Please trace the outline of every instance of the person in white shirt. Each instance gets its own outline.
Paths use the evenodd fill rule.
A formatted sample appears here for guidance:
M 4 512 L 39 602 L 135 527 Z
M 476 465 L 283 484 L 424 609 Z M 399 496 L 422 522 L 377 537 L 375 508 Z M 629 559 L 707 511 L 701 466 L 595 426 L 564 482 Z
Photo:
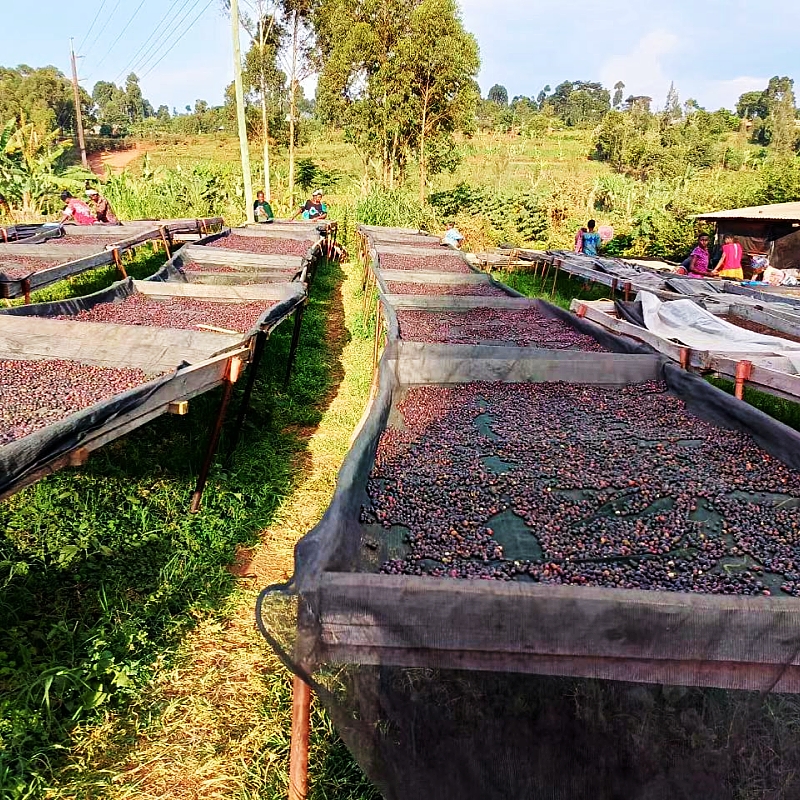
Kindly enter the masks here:
M 461 249 L 461 244 L 464 238 L 460 231 L 455 226 L 454 222 L 447 222 L 447 229 L 442 238 L 440 243 L 444 246 L 448 246 L 457 249 Z

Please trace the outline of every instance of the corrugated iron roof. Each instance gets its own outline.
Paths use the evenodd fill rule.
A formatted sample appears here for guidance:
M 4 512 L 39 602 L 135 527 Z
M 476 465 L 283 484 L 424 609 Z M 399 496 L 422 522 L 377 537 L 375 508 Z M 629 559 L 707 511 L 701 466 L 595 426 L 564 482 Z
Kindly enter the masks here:
M 800 202 L 785 203 L 750 207 L 695 215 L 695 219 L 708 220 L 717 220 L 732 219 L 778 221 L 800 222 Z

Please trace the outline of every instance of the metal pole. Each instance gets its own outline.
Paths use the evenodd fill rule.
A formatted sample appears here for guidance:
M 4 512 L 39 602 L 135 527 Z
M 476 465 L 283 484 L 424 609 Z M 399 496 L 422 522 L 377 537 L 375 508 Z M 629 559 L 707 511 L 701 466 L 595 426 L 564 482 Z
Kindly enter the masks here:
M 240 22 L 238 0 L 231 0 L 231 11 L 235 89 L 237 113 L 237 120 L 243 176 L 246 212 L 246 219 L 249 224 L 254 224 L 253 193 L 246 125 L 242 73 L 242 62 L 239 29 Z
M 73 44 L 73 39 L 70 40 L 72 75 L 73 93 L 76 117 L 77 132 L 82 164 L 85 169 L 89 168 L 86 151 L 83 126 L 76 61 Z
M 292 719 L 290 754 L 289 787 L 288 800 L 306 800 L 308 789 L 308 755 L 310 720 L 311 692 L 310 687 L 296 675 L 293 682 Z

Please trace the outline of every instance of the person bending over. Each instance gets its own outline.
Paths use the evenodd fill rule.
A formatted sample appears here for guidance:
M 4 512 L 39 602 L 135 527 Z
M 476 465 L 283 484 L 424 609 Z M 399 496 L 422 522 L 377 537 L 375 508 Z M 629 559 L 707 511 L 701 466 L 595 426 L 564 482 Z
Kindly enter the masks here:
M 454 222 L 451 221 L 447 223 L 447 228 L 440 242 L 441 245 L 450 247 L 454 249 L 460 249 L 464 237 L 456 227 Z
M 328 210 L 326 205 L 323 201 L 323 194 L 322 190 L 318 189 L 312 193 L 312 197 L 292 216 L 292 221 L 302 214 L 303 219 L 310 220 L 322 220 L 326 219 Z
M 86 192 L 88 198 L 93 207 L 95 217 L 98 223 L 113 225 L 121 225 L 121 223 L 116 215 L 107 198 L 101 195 L 97 189 L 89 188 Z
M 60 194 L 61 200 L 65 203 L 65 207 L 62 212 L 62 223 L 66 222 L 71 219 L 75 223 L 79 225 L 93 225 L 97 221 L 88 205 L 82 201 L 74 197 L 69 191 L 65 190 Z
M 589 220 L 587 224 L 587 231 L 582 235 L 583 254 L 592 257 L 596 257 L 598 253 L 598 248 L 601 242 L 601 238 L 599 234 L 596 230 L 596 220 Z

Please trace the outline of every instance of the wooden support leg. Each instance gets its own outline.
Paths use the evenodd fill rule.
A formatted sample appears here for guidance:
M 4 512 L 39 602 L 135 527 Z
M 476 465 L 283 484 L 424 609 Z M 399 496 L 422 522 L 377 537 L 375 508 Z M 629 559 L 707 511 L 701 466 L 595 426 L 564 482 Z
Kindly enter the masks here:
M 744 360 L 737 363 L 735 378 L 735 395 L 738 400 L 743 400 L 744 394 L 745 383 L 750 379 L 752 371 L 752 362 Z
M 625 302 L 629 302 L 632 286 L 630 282 L 626 282 L 623 287 L 624 291 L 624 298 Z
M 289 387 L 292 369 L 300 339 L 302 321 L 306 306 L 305 301 L 296 312 L 294 325 L 290 347 L 290 350 L 283 387 L 285 391 Z
M 377 306 L 375 325 L 375 334 L 373 346 L 373 374 L 377 368 L 380 348 L 380 340 L 382 333 L 382 307 L 379 299 Z
M 260 331 L 256 337 L 244 392 L 238 412 L 227 454 L 227 461 L 231 460 L 238 443 L 243 425 L 249 408 L 252 392 L 268 338 L 268 334 L 264 331 Z
M 167 236 L 167 232 L 164 226 L 160 226 L 159 230 L 168 260 L 171 257 L 170 247 Z
M 119 249 L 115 247 L 112 249 L 112 253 L 116 267 L 124 279 L 128 279 L 128 275 L 120 257 Z
M 310 720 L 311 696 L 310 687 L 296 675 L 293 682 L 292 722 L 290 753 L 289 786 L 288 800 L 306 800 L 308 789 L 308 755 Z
M 239 358 L 234 357 L 229 360 L 228 373 L 225 379 L 223 394 L 217 418 L 197 482 L 191 501 L 190 512 L 197 513 L 200 508 L 203 493 L 208 477 L 213 459 L 216 452 L 228 406 L 231 398 L 233 387 L 240 374 L 242 363 Z
M 556 260 L 555 265 L 555 273 L 553 282 L 550 294 L 551 298 L 554 296 L 558 278 L 559 274 L 560 267 L 562 262 L 560 260 Z
M 690 367 L 691 355 L 691 349 L 683 346 L 680 350 L 680 365 L 683 370 L 688 371 Z
M 24 300 L 25 304 L 31 304 L 31 284 L 29 278 L 22 279 L 22 287 L 24 295 Z
M 616 296 L 618 288 L 618 279 L 613 277 L 611 284 L 611 293 L 612 299 L 616 299 Z

